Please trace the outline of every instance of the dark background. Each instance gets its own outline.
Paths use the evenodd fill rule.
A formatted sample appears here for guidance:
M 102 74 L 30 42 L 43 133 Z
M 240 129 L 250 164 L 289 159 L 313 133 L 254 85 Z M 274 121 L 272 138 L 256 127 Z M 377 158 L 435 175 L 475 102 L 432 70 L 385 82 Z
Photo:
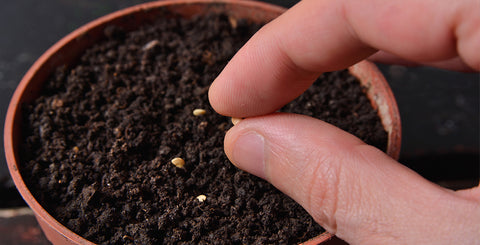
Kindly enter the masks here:
M 477 185 L 480 173 L 479 160 L 479 107 L 480 77 L 478 73 L 465 74 L 426 67 L 409 68 L 401 66 L 378 65 L 389 82 L 397 100 L 402 120 L 403 132 L 403 142 L 400 162 L 410 167 L 425 177 L 442 185 L 455 189 Z M 96 18 L 116 10 L 147 1 L 135 0 L 84 0 L 80 1 L 68 0 L 51 0 L 47 1 L 29 0 L 4 0 L 0 9 L 0 125 L 3 130 L 4 118 L 10 98 L 23 75 L 38 57 L 59 39 L 84 24 Z M 18 197 L 9 177 L 3 151 L 0 151 L 0 176 L 2 196 L 0 207 L 18 205 Z M 298 1 L 267 1 L 289 7 Z M 3 150 L 3 141 L 0 142 Z

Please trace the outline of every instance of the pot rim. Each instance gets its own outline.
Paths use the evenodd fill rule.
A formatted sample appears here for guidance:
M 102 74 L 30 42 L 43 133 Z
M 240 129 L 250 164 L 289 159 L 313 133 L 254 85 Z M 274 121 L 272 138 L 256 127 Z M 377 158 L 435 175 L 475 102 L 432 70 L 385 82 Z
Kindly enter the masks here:
M 349 72 L 357 78 L 366 89 L 367 96 L 371 102 L 373 109 L 375 109 L 381 120 L 383 126 L 388 135 L 387 148 L 385 153 L 395 160 L 398 160 L 400 155 L 401 141 L 401 136 L 402 132 L 401 127 L 401 120 L 399 110 L 393 92 L 385 78 L 381 72 L 375 64 L 367 60 L 363 60 L 348 68 Z M 370 74 L 381 74 L 376 77 Z

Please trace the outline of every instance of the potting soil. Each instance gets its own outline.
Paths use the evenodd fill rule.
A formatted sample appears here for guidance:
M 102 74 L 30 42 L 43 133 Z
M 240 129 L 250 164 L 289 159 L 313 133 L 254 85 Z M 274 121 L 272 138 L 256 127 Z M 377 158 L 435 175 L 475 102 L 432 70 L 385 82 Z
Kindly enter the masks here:
M 225 133 L 232 125 L 229 119 L 214 112 L 208 102 L 207 92 L 210 84 L 234 54 L 260 26 L 223 15 L 211 15 L 190 20 L 176 19 L 164 19 L 129 33 L 112 26 L 105 29 L 106 39 L 86 51 L 74 67 L 59 67 L 56 73 L 46 82 L 41 96 L 24 109 L 23 142 L 21 173 L 32 194 L 51 215 L 74 232 L 95 243 L 117 244 L 292 244 L 305 241 L 324 231 L 303 208 L 268 183 L 233 166 L 223 153 L 223 140 Z M 334 124 L 358 136 L 366 142 L 386 150 L 387 135 L 358 81 L 345 70 L 325 74 L 302 96 L 282 110 L 313 116 Z M 174 166 L 170 161 L 178 156 L 186 162 L 183 167 Z M 204 109 L 206 114 L 194 116 L 192 112 L 196 109 Z

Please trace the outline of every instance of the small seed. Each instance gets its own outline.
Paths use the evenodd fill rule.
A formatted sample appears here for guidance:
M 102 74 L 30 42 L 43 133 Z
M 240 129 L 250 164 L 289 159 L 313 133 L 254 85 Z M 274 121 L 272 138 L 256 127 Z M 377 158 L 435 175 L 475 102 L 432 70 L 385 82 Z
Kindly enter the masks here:
M 236 29 L 238 25 L 237 19 L 235 17 L 231 16 L 230 17 L 229 15 L 228 20 L 230 24 L 233 29 Z
M 206 196 L 202 194 L 202 195 L 197 196 L 196 199 L 200 202 L 204 202 L 206 200 Z
M 79 147 L 75 146 L 73 148 L 74 153 L 78 153 L 79 151 Z
M 173 159 L 172 158 L 171 163 L 174 165 L 179 168 L 184 168 L 185 162 L 182 158 L 177 157 Z
M 142 47 L 142 50 L 145 51 L 149 50 L 155 47 L 156 46 L 157 46 L 161 43 L 157 40 L 153 40 L 149 42 Z
M 234 125 L 238 124 L 239 122 L 243 120 L 244 119 L 238 118 L 233 118 L 232 116 L 231 121 L 233 124 Z
M 195 116 L 199 116 L 204 115 L 206 114 L 206 110 L 202 109 L 196 109 L 193 111 L 193 115 Z

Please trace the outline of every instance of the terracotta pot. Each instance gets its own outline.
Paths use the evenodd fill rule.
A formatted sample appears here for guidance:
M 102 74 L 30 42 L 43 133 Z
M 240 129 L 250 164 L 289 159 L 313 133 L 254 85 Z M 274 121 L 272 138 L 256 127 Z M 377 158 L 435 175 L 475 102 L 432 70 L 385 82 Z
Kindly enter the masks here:
M 350 73 L 357 77 L 360 81 L 367 89 L 366 93 L 372 103 L 372 107 L 377 110 L 383 125 L 388 134 L 388 143 L 386 153 L 397 161 L 400 155 L 401 139 L 401 123 L 400 116 L 395 98 L 390 88 L 383 75 L 374 64 L 368 61 L 362 61 L 349 68 Z
M 6 118 L 4 136 L 6 156 L 10 173 L 18 190 L 34 213 L 47 238 L 54 244 L 92 244 L 92 243 L 72 232 L 53 218 L 34 198 L 23 181 L 18 168 L 18 157 L 21 153 L 19 147 L 21 140 L 21 133 L 22 116 L 21 107 L 23 103 L 30 102 L 38 97 L 42 85 L 58 66 L 74 63 L 84 50 L 103 38 L 103 29 L 108 25 L 118 25 L 128 30 L 132 30 L 142 24 L 153 21 L 159 18 L 165 18 L 165 8 L 170 12 L 175 13 L 188 18 L 193 15 L 210 11 L 225 12 L 236 18 L 247 18 L 256 22 L 266 22 L 272 20 L 286 10 L 280 7 L 259 2 L 227 0 L 193 0 L 175 1 L 171 0 L 147 3 L 128 8 L 108 15 L 93 21 L 79 28 L 59 41 L 42 55 L 27 72 L 18 86 L 11 100 Z M 368 89 L 368 95 L 372 101 L 374 108 L 378 109 L 383 123 L 389 135 L 388 148 L 387 153 L 394 158 L 398 158 L 400 147 L 400 121 L 397 106 L 391 91 L 383 76 L 372 63 L 364 61 L 350 68 L 351 73 L 358 77 Z M 327 232 L 303 244 L 317 244 L 328 240 L 333 236 Z

